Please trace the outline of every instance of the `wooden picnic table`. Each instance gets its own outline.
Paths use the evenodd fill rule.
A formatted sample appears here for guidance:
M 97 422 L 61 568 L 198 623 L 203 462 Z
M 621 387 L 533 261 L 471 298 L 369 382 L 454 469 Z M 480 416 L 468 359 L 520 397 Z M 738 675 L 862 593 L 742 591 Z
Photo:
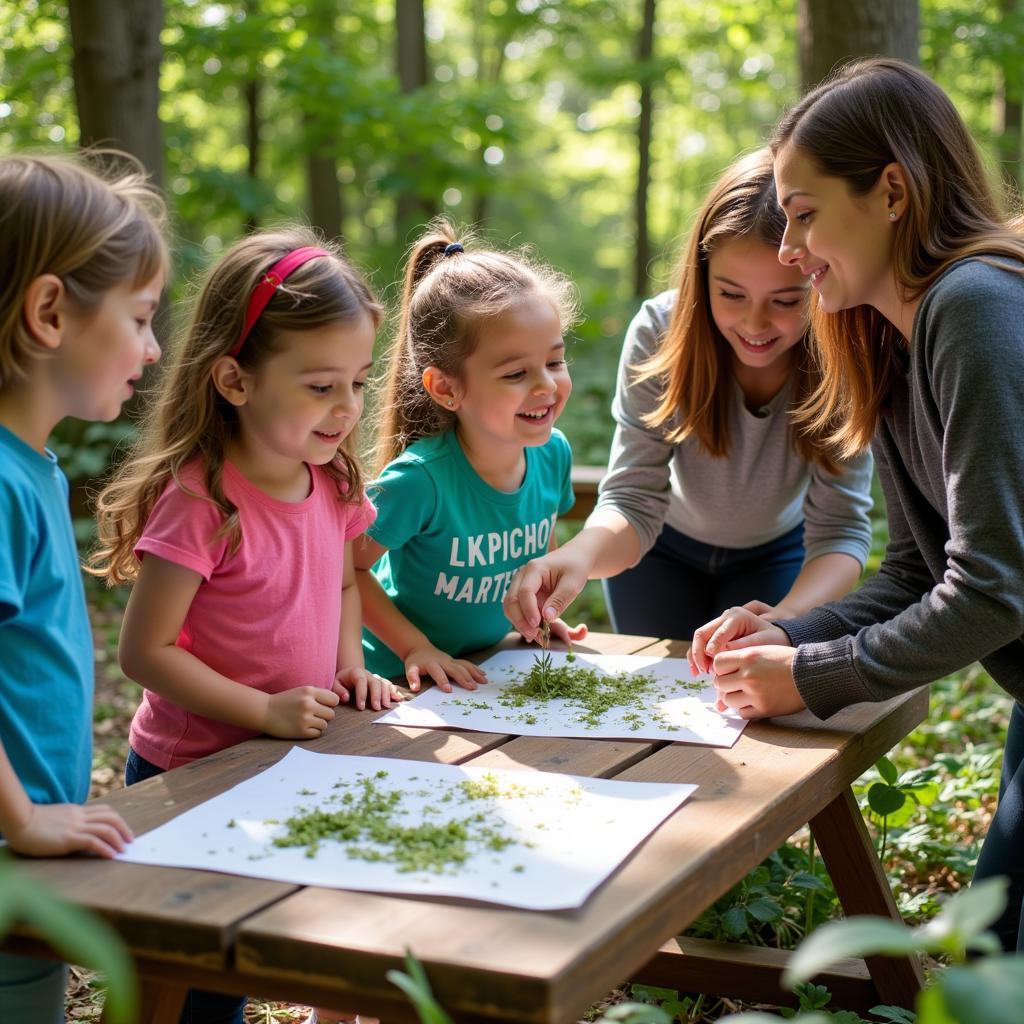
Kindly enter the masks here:
M 21 868 L 66 897 L 101 914 L 120 932 L 135 960 L 143 986 L 142 1023 L 175 1024 L 187 986 L 357 1010 L 393 1023 L 417 1020 L 410 1006 L 385 976 L 410 950 L 424 965 L 436 995 L 456 1021 L 570 1023 L 615 986 L 630 980 L 669 988 L 793 1005 L 777 984 L 787 954 L 767 948 L 676 938 L 705 909 L 808 822 L 847 914 L 899 915 L 850 789 L 852 782 L 926 717 L 928 693 L 922 689 L 881 704 L 851 707 L 823 724 L 808 713 L 749 725 L 732 749 L 638 740 L 568 739 L 370 725 L 371 713 L 342 710 L 323 737 L 303 745 L 314 751 L 391 757 L 633 780 L 698 784 L 696 790 L 577 911 L 537 912 L 477 903 L 309 887 L 224 874 L 76 858 L 22 861 Z M 292 742 L 258 738 L 106 797 L 139 835 L 273 765 L 292 747 Z M 833 991 L 835 1005 L 863 1011 L 880 1002 L 911 1006 L 922 981 L 920 965 L 910 958 L 847 961 L 818 979 Z M 687 644 L 642 637 L 593 634 L 577 650 L 683 656 Z M 26 953 L 42 948 L 23 934 L 7 940 L 7 948 Z

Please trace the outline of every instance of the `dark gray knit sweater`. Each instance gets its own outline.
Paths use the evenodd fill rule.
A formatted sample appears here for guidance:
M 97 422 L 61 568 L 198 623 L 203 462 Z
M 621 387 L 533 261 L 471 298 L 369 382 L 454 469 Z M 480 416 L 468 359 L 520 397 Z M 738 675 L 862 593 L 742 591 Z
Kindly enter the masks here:
M 808 707 L 822 719 L 852 703 L 884 700 L 978 661 L 1019 702 L 1024 698 L 1024 274 L 972 259 L 953 264 L 927 291 L 914 320 L 906 375 L 897 381 L 872 446 L 887 503 L 890 539 L 880 571 L 854 594 L 780 624 L 798 649 L 794 662 L 795 682 Z

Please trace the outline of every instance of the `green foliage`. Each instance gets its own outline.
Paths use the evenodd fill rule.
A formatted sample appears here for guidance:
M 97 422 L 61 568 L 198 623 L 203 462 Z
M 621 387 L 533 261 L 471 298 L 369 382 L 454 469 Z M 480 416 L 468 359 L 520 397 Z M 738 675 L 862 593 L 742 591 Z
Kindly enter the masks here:
M 282 0 L 165 0 L 159 110 L 165 145 L 164 181 L 174 210 L 178 265 L 173 294 L 248 226 L 310 215 L 307 157 L 329 157 L 335 164 L 342 203 L 341 231 L 356 262 L 374 272 L 378 287 L 393 299 L 401 255 L 410 239 L 410 225 L 397 223 L 398 201 L 407 196 L 420 203 L 412 227 L 436 209 L 463 223 L 482 221 L 487 236 L 499 244 L 529 243 L 579 282 L 586 318 L 569 341 L 576 389 L 562 422 L 579 461 L 598 465 L 606 460 L 612 426 L 608 411 L 623 332 L 638 303 L 630 291 L 639 83 L 651 85 L 655 103 L 650 194 L 652 293 L 673 283 L 675 255 L 705 188 L 738 151 L 758 145 L 783 108 L 797 97 L 797 0 L 721 0 L 702 4 L 659 2 L 654 59 L 641 65 L 635 56 L 641 6 L 604 0 L 457 0 L 427 7 L 428 86 L 403 94 L 394 65 L 395 6 L 378 0 L 311 0 L 297 7 Z M 68 149 L 77 139 L 67 0 L 32 0 L 0 7 L 0 152 L 31 146 Z M 1019 84 L 1024 8 L 991 0 L 921 0 L 922 62 L 950 93 L 991 155 L 1001 144 L 993 118 L 1003 86 Z M 91 445 L 73 470 L 83 480 L 99 477 L 118 437 Z M 606 623 L 598 587 L 590 586 L 582 609 L 595 626 Z M 248 99 L 256 95 L 258 142 L 250 140 Z M 82 442 L 74 435 L 65 440 L 76 451 Z
M 915 806 L 929 806 L 934 803 L 938 795 L 938 787 L 934 780 L 938 772 L 937 767 L 919 768 L 900 776 L 895 766 L 884 756 L 876 763 L 876 767 L 882 777 L 882 781 L 874 783 L 867 791 L 868 804 L 872 812 L 881 819 L 882 827 L 879 846 L 879 858 L 884 861 L 889 825 L 902 825 L 909 819 Z
M 0 936 L 6 934 L 16 922 L 27 925 L 67 961 L 93 968 L 107 977 L 107 987 L 104 1019 L 114 1024 L 130 1024 L 135 1018 L 138 1000 L 136 982 L 132 963 L 119 937 L 106 923 L 89 913 L 59 899 L 24 874 L 6 852 L 0 850 Z
M 800 992 L 800 1009 L 813 1011 L 792 1018 L 799 1024 L 857 1024 L 862 1019 L 849 1013 L 820 1013 L 828 1003 L 828 992 L 820 986 L 806 986 L 807 980 L 843 958 L 876 955 L 904 956 L 930 952 L 952 960 L 954 965 L 938 971 L 933 984 L 919 994 L 915 1015 L 898 1007 L 874 1007 L 871 1014 L 898 1024 L 1017 1024 L 1024 1001 L 1024 957 L 1002 955 L 997 938 L 985 929 L 998 918 L 1006 904 L 1007 879 L 988 879 L 950 898 L 939 914 L 926 925 L 912 930 L 888 919 L 860 917 L 834 922 L 819 929 L 801 945 L 790 962 L 781 983 Z M 765 1024 L 778 1018 L 761 1014 L 743 1014 L 727 1018 L 730 1024 Z M 967 951 L 990 955 L 966 965 Z
M 833 912 L 837 901 L 830 880 L 820 864 L 809 852 L 787 843 L 703 913 L 686 933 L 697 937 L 791 948 L 809 929 L 827 921 Z

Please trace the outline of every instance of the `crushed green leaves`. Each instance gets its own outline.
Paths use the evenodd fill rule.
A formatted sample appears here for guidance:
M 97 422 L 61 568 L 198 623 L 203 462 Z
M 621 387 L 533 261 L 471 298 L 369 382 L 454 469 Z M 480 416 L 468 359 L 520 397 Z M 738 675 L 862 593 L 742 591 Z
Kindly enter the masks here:
M 520 673 L 519 680 L 504 688 L 497 697 L 498 703 L 507 708 L 519 711 L 537 702 L 563 698 L 579 707 L 574 720 L 589 726 L 599 726 L 605 714 L 613 709 L 625 709 L 624 719 L 633 731 L 641 729 L 646 721 L 654 721 L 661 727 L 674 728 L 673 724 L 654 705 L 660 683 L 654 675 L 634 672 L 605 673 L 597 669 L 569 663 L 556 667 L 549 652 L 536 656 L 528 672 Z M 699 691 L 703 685 L 694 682 L 693 687 Z M 527 712 L 527 717 L 536 717 Z
M 315 858 L 325 840 L 340 843 L 349 858 L 373 862 L 389 862 L 400 872 L 426 872 L 436 874 L 456 874 L 455 869 L 480 851 L 501 851 L 513 845 L 527 845 L 506 832 L 505 823 L 493 813 L 489 802 L 499 797 L 520 797 L 530 795 L 527 787 L 503 783 L 489 772 L 477 780 L 464 780 L 441 800 L 451 802 L 452 793 L 458 802 L 471 807 L 472 813 L 443 822 L 421 820 L 412 825 L 403 821 L 401 790 L 385 790 L 379 783 L 388 777 L 387 771 L 378 771 L 373 778 L 361 778 L 351 782 L 341 781 L 332 788 L 344 791 L 324 798 L 328 806 L 302 810 L 283 822 L 287 832 L 271 841 L 276 848 L 305 847 L 306 857 Z

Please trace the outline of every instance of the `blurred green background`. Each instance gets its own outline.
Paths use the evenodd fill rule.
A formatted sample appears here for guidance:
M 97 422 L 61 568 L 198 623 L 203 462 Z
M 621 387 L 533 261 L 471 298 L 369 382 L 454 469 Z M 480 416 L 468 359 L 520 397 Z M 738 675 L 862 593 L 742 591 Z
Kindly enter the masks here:
M 866 0 L 850 6 L 818 0 L 691 2 L 687 0 L 349 0 L 206 2 L 202 0 L 0 1 L 0 153 L 24 148 L 63 149 L 98 140 L 135 151 L 167 191 L 173 213 L 176 264 L 170 298 L 180 300 L 198 271 L 244 230 L 299 217 L 342 239 L 393 310 L 403 252 L 432 213 L 444 213 L 499 246 L 528 244 L 577 282 L 586 316 L 569 341 L 575 392 L 561 423 L 580 463 L 603 464 L 611 432 L 609 405 L 623 331 L 643 296 L 670 286 L 675 255 L 705 188 L 738 152 L 758 146 L 783 108 L 843 56 L 879 50 L 913 56 L 949 91 L 992 160 L 993 175 L 1019 181 L 1023 13 L 1016 0 Z M 115 446 L 133 433 L 128 419 L 112 424 L 63 423 L 54 442 L 77 489 L 76 513 L 83 542 L 91 531 L 84 486 L 105 474 Z M 578 612 L 598 626 L 604 623 L 602 603 L 592 586 Z

